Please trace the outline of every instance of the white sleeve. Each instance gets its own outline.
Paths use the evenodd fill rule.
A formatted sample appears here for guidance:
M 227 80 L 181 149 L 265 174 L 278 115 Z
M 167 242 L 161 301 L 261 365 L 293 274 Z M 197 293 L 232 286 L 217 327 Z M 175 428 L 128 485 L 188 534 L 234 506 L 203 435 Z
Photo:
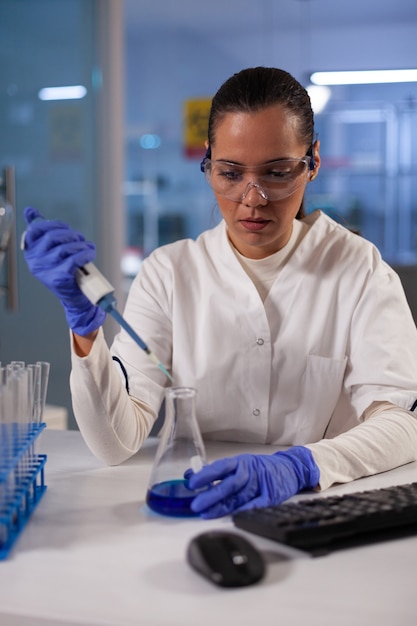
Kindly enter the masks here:
M 130 396 L 127 391 L 122 373 L 118 371 L 119 365 L 114 362 L 105 340 L 101 327 L 89 356 L 80 357 L 75 354 L 71 333 L 71 353 L 72 367 L 70 382 L 74 414 L 83 437 L 94 455 L 108 465 L 119 464 L 136 453 L 148 435 L 157 416 L 155 411 L 146 403 Z
M 320 489 L 326 489 L 335 483 L 345 483 L 363 477 L 386 471 L 413 461 L 417 460 L 417 414 L 386 402 L 374 402 L 363 414 L 364 421 L 350 430 L 332 439 L 324 439 L 318 442 L 306 445 L 311 451 L 314 459 L 320 470 Z

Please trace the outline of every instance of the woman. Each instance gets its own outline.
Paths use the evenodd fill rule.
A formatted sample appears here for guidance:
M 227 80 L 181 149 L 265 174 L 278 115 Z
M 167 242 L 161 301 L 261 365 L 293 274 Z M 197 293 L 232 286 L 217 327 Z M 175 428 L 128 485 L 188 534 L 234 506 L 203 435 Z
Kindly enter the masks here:
M 214 462 L 190 477 L 190 488 L 211 487 L 194 498 L 193 509 L 204 517 L 215 517 L 243 508 L 278 503 L 303 489 L 320 488 L 381 472 L 417 459 L 417 421 L 413 410 L 417 396 L 417 333 L 399 280 L 371 243 L 350 232 L 318 211 L 305 217 L 302 203 L 306 186 L 317 176 L 320 165 L 319 141 L 315 140 L 313 114 L 307 92 L 288 72 L 262 67 L 240 71 L 223 84 L 213 99 L 208 131 L 207 154 L 201 166 L 214 192 L 223 220 L 196 240 L 183 240 L 155 250 L 144 262 L 140 273 L 133 282 L 124 315 L 171 371 L 176 384 L 197 387 L 197 416 L 204 438 L 289 446 L 288 450 L 270 455 L 243 455 Z M 109 352 L 100 327 L 105 313 L 90 304 L 75 285 L 75 269 L 94 259 L 94 247 L 61 222 L 34 219 L 40 215 L 32 209 L 27 210 L 26 258 L 32 273 L 61 298 L 72 333 L 72 389 L 74 412 L 85 440 L 97 457 L 110 464 L 120 463 L 136 452 L 149 433 L 159 411 L 167 379 L 122 330 Z

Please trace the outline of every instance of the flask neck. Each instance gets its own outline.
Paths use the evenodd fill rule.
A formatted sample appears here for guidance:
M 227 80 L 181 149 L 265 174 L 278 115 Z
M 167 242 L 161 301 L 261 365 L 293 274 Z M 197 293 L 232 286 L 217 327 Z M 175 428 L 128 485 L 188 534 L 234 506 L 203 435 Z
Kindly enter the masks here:
M 167 390 L 166 396 L 165 417 L 167 424 L 179 436 L 187 436 L 194 428 L 198 428 L 195 409 L 196 407 L 196 392 L 193 388 L 179 387 L 175 387 Z

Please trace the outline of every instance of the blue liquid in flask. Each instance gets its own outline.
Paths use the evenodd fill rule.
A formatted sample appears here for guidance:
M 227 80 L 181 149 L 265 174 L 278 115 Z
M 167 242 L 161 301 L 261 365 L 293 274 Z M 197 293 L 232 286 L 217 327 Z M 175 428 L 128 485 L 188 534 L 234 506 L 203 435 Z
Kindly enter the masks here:
M 197 493 L 188 488 L 186 479 L 176 479 L 155 484 L 147 493 L 146 503 L 154 511 L 164 515 L 179 517 L 188 517 L 198 515 L 191 510 L 191 503 Z

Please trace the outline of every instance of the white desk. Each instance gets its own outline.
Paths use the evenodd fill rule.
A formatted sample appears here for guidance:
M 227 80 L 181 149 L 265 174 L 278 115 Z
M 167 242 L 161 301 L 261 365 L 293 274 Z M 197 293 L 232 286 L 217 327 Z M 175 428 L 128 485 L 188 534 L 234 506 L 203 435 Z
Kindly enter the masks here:
M 317 558 L 287 558 L 279 544 L 250 535 L 255 545 L 268 551 L 268 574 L 262 582 L 252 587 L 228 590 L 215 587 L 192 571 L 185 561 L 186 546 L 192 537 L 209 528 L 234 529 L 230 518 L 209 521 L 160 517 L 146 509 L 144 501 L 156 441 L 149 441 L 138 455 L 120 467 L 105 467 L 88 451 L 79 433 L 72 431 L 45 431 L 40 438 L 40 451 L 47 453 L 46 475 L 47 491 L 7 560 L 0 562 L 0 626 L 159 626 L 163 625 L 182 626 L 250 626 L 270 624 L 295 626 L 417 626 L 417 537 L 352 549 Z M 417 481 L 417 462 L 396 470 L 330 490 L 336 493 Z M 208 447 L 208 458 L 243 451 L 266 451 L 265 447 L 218 444 L 214 448 Z

